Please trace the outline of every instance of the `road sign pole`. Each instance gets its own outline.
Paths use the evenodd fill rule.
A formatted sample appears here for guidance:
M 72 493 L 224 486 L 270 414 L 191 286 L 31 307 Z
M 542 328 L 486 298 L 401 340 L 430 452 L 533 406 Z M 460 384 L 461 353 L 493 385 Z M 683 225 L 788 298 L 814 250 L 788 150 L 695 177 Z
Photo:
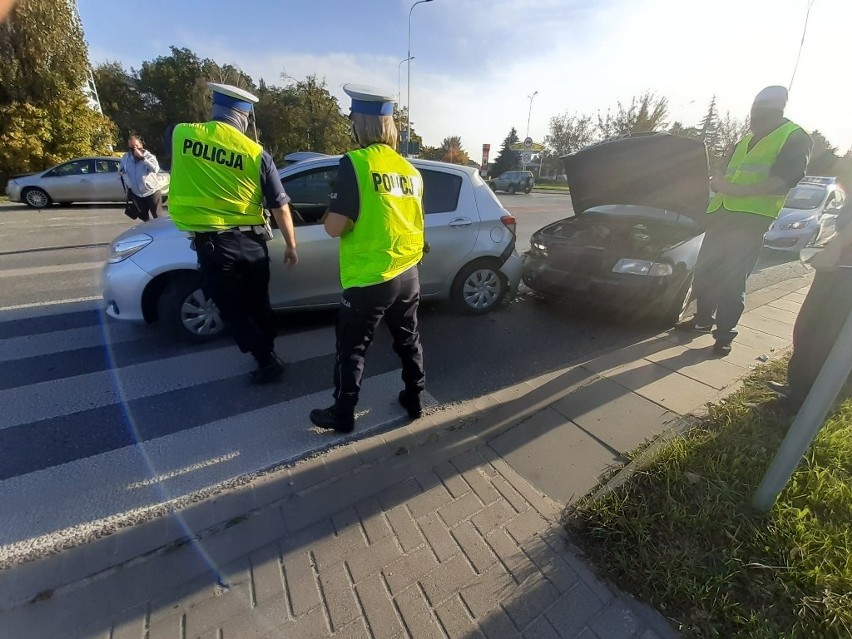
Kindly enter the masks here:
M 767 472 L 753 496 L 752 503 L 761 512 L 769 511 L 780 493 L 784 488 L 824 422 L 838 395 L 852 370 L 852 314 L 851 312 L 833 347 L 812 387 L 788 431 Z

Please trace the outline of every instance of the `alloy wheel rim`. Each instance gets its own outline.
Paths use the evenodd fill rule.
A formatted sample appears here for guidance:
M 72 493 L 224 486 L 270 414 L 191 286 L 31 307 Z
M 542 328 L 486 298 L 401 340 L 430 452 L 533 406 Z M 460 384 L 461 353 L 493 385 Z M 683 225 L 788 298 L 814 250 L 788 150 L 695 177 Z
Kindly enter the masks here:
M 502 285 L 499 277 L 492 269 L 480 269 L 471 273 L 466 280 L 463 287 L 463 296 L 466 304 L 470 307 L 477 310 L 482 310 L 490 307 L 498 300 Z
M 26 197 L 28 202 L 32 205 L 38 208 L 42 208 L 46 206 L 47 200 L 46 196 L 43 192 L 36 190 L 32 190 L 27 193 Z
M 221 331 L 224 324 L 218 309 L 212 299 L 207 298 L 201 290 L 196 290 L 184 300 L 181 309 L 181 321 L 183 325 L 190 333 L 201 336 L 213 335 Z

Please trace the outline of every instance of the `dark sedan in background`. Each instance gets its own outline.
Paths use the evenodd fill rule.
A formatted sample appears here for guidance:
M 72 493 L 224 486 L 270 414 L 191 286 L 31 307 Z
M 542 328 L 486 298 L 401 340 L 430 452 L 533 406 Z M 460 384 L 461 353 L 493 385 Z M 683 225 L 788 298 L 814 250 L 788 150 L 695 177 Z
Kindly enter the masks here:
M 677 322 L 690 301 L 694 270 L 703 237 L 703 224 L 709 197 L 708 161 L 704 143 L 666 134 L 641 134 L 606 141 L 563 158 L 576 215 L 541 228 L 531 236 L 531 249 L 524 257 L 523 280 L 529 287 L 547 296 L 554 295 L 656 317 L 667 323 Z

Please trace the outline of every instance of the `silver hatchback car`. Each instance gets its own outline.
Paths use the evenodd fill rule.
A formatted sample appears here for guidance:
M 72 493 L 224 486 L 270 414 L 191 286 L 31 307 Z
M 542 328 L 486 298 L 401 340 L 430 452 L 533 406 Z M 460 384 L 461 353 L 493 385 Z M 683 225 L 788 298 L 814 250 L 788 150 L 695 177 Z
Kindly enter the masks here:
M 460 309 L 473 314 L 485 313 L 496 307 L 507 294 L 514 294 L 520 280 L 522 261 L 515 249 L 516 219 L 506 211 L 474 168 L 422 160 L 412 160 L 424 179 L 424 206 L 427 240 L 431 248 L 421 264 L 420 279 L 423 299 L 447 299 Z M 214 304 L 200 288 L 196 256 L 185 233 L 178 230 L 169 218 L 163 218 L 126 230 L 111 243 L 108 261 L 104 269 L 104 299 L 107 315 L 119 320 L 157 322 L 173 335 L 186 341 L 205 341 L 221 333 L 225 327 Z M 319 220 L 327 207 L 337 173 L 340 156 L 320 156 L 287 166 L 278 172 L 295 210 L 299 262 L 294 269 L 283 265 L 284 241 L 278 229 L 269 245 L 271 264 L 270 299 L 275 310 L 335 307 L 341 295 L 337 240 L 328 236 Z

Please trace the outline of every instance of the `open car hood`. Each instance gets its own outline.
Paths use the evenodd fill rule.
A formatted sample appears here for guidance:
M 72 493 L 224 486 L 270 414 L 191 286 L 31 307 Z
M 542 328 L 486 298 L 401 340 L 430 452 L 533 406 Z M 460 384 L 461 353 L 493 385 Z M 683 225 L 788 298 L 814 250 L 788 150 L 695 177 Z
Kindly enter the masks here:
M 710 195 L 708 157 L 704 143 L 693 139 L 662 133 L 647 133 L 609 140 L 586 148 L 574 154 L 562 157 L 575 213 L 579 214 L 593 207 L 611 204 L 631 204 L 659 208 L 684 214 L 703 226 Z

